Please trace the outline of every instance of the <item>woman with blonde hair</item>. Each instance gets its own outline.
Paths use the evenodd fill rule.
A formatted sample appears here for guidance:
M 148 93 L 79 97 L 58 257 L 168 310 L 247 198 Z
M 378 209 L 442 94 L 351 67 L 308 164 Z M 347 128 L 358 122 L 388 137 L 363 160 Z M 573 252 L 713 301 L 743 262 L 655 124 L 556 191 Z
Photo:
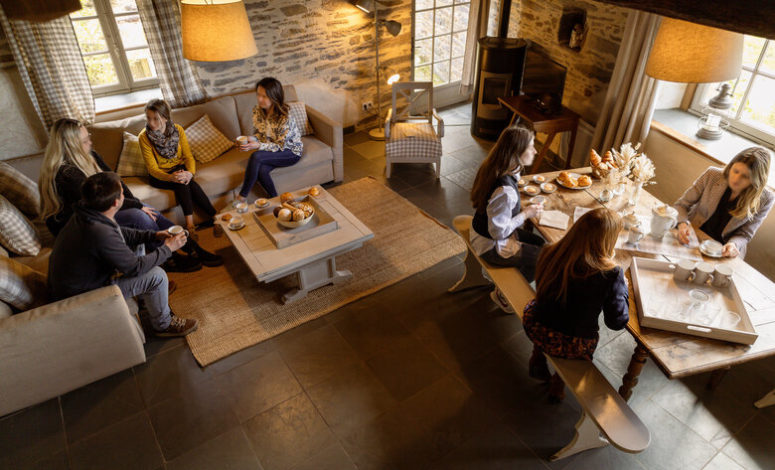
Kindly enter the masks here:
M 199 226 L 211 226 L 216 212 L 206 194 L 194 179 L 196 164 L 192 154 L 183 127 L 172 122 L 170 106 L 163 100 L 154 98 L 145 105 L 146 127 L 139 133 L 138 138 L 144 160 L 149 173 L 150 186 L 162 189 L 169 189 L 174 191 L 177 203 L 181 205 L 188 229 L 193 237 L 195 228 L 193 214 L 195 204 L 210 218 Z
M 613 330 L 622 330 L 629 320 L 629 293 L 622 269 L 614 263 L 616 241 L 623 225 L 621 218 L 615 213 L 605 208 L 598 208 L 584 214 L 559 242 L 544 247 L 538 259 L 536 274 L 536 297 L 524 307 L 523 326 L 534 347 L 529 363 L 529 375 L 540 380 L 552 380 L 551 395 L 555 400 L 562 397 L 563 384 L 556 375 L 551 379 L 544 354 L 562 358 L 591 360 L 599 338 L 598 329 L 598 318 L 602 309 L 606 326 Z
M 84 182 L 89 176 L 106 171 L 112 171 L 97 152 L 93 150 L 90 135 L 85 126 L 75 119 L 63 118 L 56 121 L 51 127 L 49 142 L 46 148 L 39 178 L 39 190 L 41 194 L 41 217 L 46 223 L 52 234 L 57 235 L 73 214 L 72 206 L 81 200 L 81 188 Z M 153 208 L 146 205 L 132 195 L 130 189 L 122 182 L 124 202 L 114 219 L 120 226 L 153 231 L 165 230 L 174 224 Z M 202 264 L 215 265 L 222 263 L 219 256 L 207 252 L 190 239 L 183 251 L 196 254 L 196 258 L 176 253 L 165 267 L 168 271 L 189 271 L 200 269 Z
M 740 152 L 722 169 L 710 166 L 675 203 L 674 207 L 678 210 L 678 235 L 682 243 L 689 243 L 692 222 L 715 240 L 723 244 L 722 255 L 728 257 L 745 256 L 748 244 L 772 208 L 775 197 L 766 187 L 770 165 L 770 152 L 762 147 L 751 147 Z
M 266 77 L 259 81 L 256 86 L 257 105 L 253 110 L 254 135 L 248 136 L 248 141 L 240 145 L 241 151 L 252 151 L 246 170 L 242 187 L 237 198 L 244 202 L 257 180 L 271 198 L 278 195 L 270 173 L 276 168 L 291 166 L 300 161 L 303 150 L 300 131 L 298 125 L 290 115 L 288 106 L 285 102 L 284 93 L 281 83 L 276 78 Z
M 471 199 L 475 210 L 470 235 L 471 245 L 477 255 L 490 264 L 497 266 L 507 266 L 516 267 L 528 281 L 532 282 L 535 275 L 535 264 L 542 246 L 545 242 L 541 237 L 523 228 L 530 218 L 540 215 L 543 206 L 539 204 L 532 204 L 522 207 L 518 185 L 518 181 L 525 167 L 531 165 L 536 154 L 533 131 L 520 126 L 510 126 L 504 130 L 477 172 L 471 193 Z M 514 311 L 497 288 L 490 294 L 493 300 L 504 312 Z

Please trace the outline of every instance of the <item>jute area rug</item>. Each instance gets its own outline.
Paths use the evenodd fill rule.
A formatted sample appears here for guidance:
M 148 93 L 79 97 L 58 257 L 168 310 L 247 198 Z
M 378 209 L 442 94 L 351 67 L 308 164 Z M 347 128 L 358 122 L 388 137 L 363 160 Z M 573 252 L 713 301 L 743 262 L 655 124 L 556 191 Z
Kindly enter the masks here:
M 201 322 L 198 330 L 185 338 L 198 364 L 204 366 L 309 321 L 430 267 L 465 250 L 465 244 L 453 231 L 426 214 L 410 202 L 370 177 L 332 188 L 328 191 L 374 232 L 374 238 L 360 248 L 337 257 L 337 269 L 349 269 L 354 275 L 348 283 L 327 286 L 314 290 L 303 299 L 289 305 L 282 305 L 280 296 L 295 285 L 295 278 L 290 276 L 268 284 L 258 283 L 225 236 L 215 238 L 210 230 L 199 231 L 199 243 L 223 256 L 225 265 L 190 273 L 175 273 L 170 276 L 178 283 L 178 290 L 169 298 L 172 309 L 182 316 L 196 318 Z

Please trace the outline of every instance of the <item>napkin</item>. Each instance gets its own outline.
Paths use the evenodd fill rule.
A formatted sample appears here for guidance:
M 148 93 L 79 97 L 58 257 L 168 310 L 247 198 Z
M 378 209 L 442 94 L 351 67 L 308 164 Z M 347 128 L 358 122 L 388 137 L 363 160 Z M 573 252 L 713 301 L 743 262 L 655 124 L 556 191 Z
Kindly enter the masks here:
M 573 219 L 574 223 L 583 215 L 587 212 L 593 209 L 579 206 L 576 207 L 575 207 Z
M 545 226 L 551 227 L 563 230 L 567 229 L 568 222 L 570 217 L 564 213 L 560 211 L 554 210 L 549 211 L 544 211 L 542 212 L 539 224 Z

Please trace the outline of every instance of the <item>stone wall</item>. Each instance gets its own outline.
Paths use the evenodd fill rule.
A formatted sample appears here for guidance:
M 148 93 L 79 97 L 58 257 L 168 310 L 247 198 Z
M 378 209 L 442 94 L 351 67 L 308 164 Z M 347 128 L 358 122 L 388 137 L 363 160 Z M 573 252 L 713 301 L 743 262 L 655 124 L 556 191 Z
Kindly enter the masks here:
M 346 126 L 373 123 L 374 113 L 362 112 L 362 103 L 370 101 L 376 106 L 375 68 L 375 31 L 373 18 L 353 6 L 351 2 L 340 0 L 308 0 L 304 2 L 284 0 L 246 0 L 245 4 L 259 52 L 256 56 L 240 61 L 213 63 L 196 62 L 199 75 L 208 93 L 216 95 L 252 88 L 260 77 L 273 76 L 285 83 L 294 83 L 301 99 L 322 110 Z M 389 0 L 380 9 L 380 16 L 401 22 L 403 28 L 397 37 L 393 37 L 382 28 L 380 32 L 380 50 L 381 64 L 392 67 L 406 80 L 411 76 L 412 0 Z M 389 88 L 385 85 L 381 90 L 384 115 L 390 103 Z
M 557 62 L 567 67 L 563 104 L 581 115 L 584 120 L 593 125 L 597 122 L 598 117 L 613 70 L 629 10 L 622 8 L 592 1 L 558 0 L 513 0 L 509 28 L 509 36 L 530 39 L 541 50 Z M 587 19 L 587 34 L 580 50 L 576 51 L 558 42 L 558 31 L 563 9 L 571 7 L 579 8 L 586 11 Z

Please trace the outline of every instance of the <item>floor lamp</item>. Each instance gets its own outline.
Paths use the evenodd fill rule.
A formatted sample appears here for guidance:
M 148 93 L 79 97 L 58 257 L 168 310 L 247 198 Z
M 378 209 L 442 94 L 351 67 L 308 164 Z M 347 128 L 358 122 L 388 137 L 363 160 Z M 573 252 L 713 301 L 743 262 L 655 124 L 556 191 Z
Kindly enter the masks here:
M 374 15 L 375 29 L 376 70 L 377 104 L 378 112 L 377 117 L 378 125 L 369 131 L 369 136 L 374 140 L 385 140 L 384 127 L 384 123 L 382 122 L 381 103 L 380 76 L 379 34 L 380 26 L 384 26 L 389 33 L 394 37 L 400 33 L 402 27 L 400 23 L 396 21 L 383 19 L 379 19 L 378 14 L 377 1 L 373 0 L 357 0 L 355 6 L 367 13 Z M 388 83 L 393 83 L 399 78 L 395 75 L 391 75 L 388 80 Z

